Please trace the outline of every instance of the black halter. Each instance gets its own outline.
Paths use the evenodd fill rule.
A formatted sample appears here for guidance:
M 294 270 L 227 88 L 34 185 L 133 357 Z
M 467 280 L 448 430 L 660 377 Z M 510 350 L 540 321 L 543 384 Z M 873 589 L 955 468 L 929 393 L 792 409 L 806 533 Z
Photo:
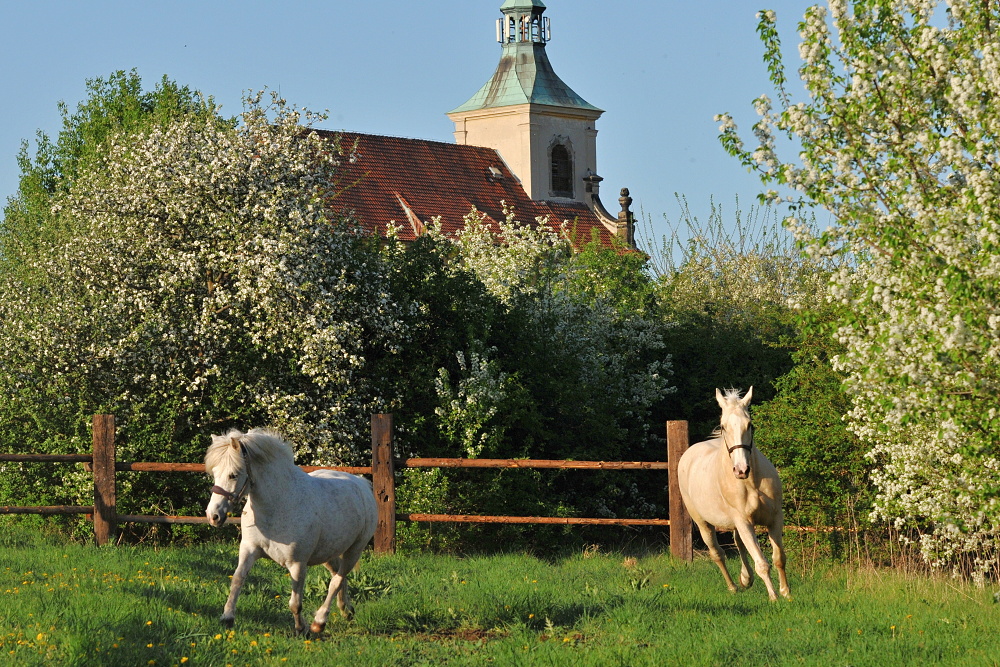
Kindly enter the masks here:
M 721 429 L 721 433 L 729 455 L 737 449 L 746 449 L 748 452 L 752 450 L 754 441 L 754 427 L 752 423 L 750 423 L 748 429 L 750 432 L 750 444 L 744 444 L 740 443 L 731 447 L 728 444 L 725 429 Z
M 237 491 L 231 492 L 217 485 L 212 485 L 211 492 L 221 495 L 229 500 L 233 505 L 237 504 L 247 489 L 248 486 L 252 486 L 249 451 L 241 441 L 240 446 L 240 451 L 243 458 L 246 477 L 242 485 Z

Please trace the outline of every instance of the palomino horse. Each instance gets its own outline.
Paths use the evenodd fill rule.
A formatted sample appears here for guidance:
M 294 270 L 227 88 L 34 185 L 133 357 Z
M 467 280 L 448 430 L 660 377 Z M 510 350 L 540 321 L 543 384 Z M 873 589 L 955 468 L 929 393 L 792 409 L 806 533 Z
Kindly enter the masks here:
M 778 599 L 770 578 L 770 567 L 756 538 L 755 526 L 766 527 L 772 547 L 774 564 L 778 571 L 780 592 L 786 599 L 789 595 L 782 538 L 783 526 L 782 492 L 780 479 L 774 466 L 754 445 L 754 430 L 748 410 L 752 394 L 752 386 L 742 399 L 735 389 L 723 395 L 717 388 L 716 398 L 722 410 L 720 425 L 715 432 L 715 438 L 695 444 L 684 453 L 678 464 L 678 482 L 683 499 L 730 591 L 737 590 L 724 562 L 715 529 L 733 530 L 742 565 L 740 581 L 745 588 L 753 584 L 753 572 L 748 568 L 747 551 L 752 556 L 757 573 L 765 583 L 770 600 Z
M 326 624 L 332 599 L 336 594 L 339 610 L 348 619 L 353 615 L 346 578 L 375 532 L 377 509 L 371 484 L 365 479 L 339 471 L 321 470 L 307 474 L 294 464 L 292 448 L 275 434 L 266 430 L 254 429 L 246 434 L 234 429 L 225 435 L 213 436 L 205 458 L 206 471 L 215 478 L 206 514 L 212 526 L 223 526 L 229 512 L 246 492 L 248 498 L 243 513 L 238 565 L 232 577 L 231 588 L 221 619 L 225 626 L 232 627 L 235 616 L 235 605 L 245 579 L 255 561 L 263 555 L 287 568 L 291 576 L 292 588 L 289 606 L 294 618 L 296 633 L 302 633 L 301 602 L 308 566 L 323 564 L 332 575 L 325 603 L 317 610 L 310 630 L 317 634 L 322 632 Z

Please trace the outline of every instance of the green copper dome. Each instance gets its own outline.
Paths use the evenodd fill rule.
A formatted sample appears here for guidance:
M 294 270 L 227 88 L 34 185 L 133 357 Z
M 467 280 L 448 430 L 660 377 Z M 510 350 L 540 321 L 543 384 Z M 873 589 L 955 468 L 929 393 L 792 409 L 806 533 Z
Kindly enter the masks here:
M 535 22 L 537 30 L 521 32 L 517 27 L 508 30 L 502 26 L 503 34 L 501 59 L 493 76 L 466 102 L 449 113 L 526 104 L 540 104 L 561 107 L 598 111 L 602 110 L 588 103 L 556 75 L 545 51 L 548 20 L 540 18 L 546 7 L 541 0 L 506 0 L 501 7 L 506 17 L 501 22 L 510 21 L 513 27 L 517 13 L 522 13 L 524 20 Z M 545 28 L 536 24 L 545 21 Z
M 500 9 L 502 11 L 510 9 L 528 9 L 535 7 L 545 8 L 545 4 L 540 0 L 505 0 Z

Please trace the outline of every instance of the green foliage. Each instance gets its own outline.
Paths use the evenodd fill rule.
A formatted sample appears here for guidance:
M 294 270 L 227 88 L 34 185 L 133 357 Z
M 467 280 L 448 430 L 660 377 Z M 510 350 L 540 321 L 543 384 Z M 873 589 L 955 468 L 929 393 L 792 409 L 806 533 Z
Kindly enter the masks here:
M 781 472 L 786 524 L 798 526 L 835 526 L 851 528 L 866 524 L 872 498 L 864 447 L 850 431 L 844 418 L 851 404 L 843 386 L 843 376 L 832 368 L 825 349 L 803 347 L 794 352 L 795 366 L 775 383 L 777 393 L 774 399 L 755 408 L 753 417 L 757 430 L 757 443 Z
M 458 413 L 438 414 L 443 403 L 455 399 L 452 377 L 460 384 L 470 382 L 470 368 L 466 358 L 484 359 L 487 366 L 493 330 L 503 329 L 504 310 L 501 304 L 472 273 L 463 268 L 453 243 L 437 236 L 425 235 L 408 244 L 390 239 L 384 250 L 390 271 L 390 289 L 403 314 L 405 343 L 391 354 L 377 359 L 374 372 L 398 424 L 397 445 L 401 452 L 426 456 L 451 456 L 466 455 L 458 424 L 462 418 Z M 478 418 L 470 438 L 477 440 L 490 433 L 494 439 L 504 432 L 504 420 L 513 418 L 508 410 L 499 411 L 495 404 L 489 418 Z M 453 424 L 450 438 L 442 427 L 442 419 Z M 490 411 L 490 405 L 484 405 L 484 414 Z
M 662 318 L 673 325 L 664 332 L 665 346 L 672 356 L 676 389 L 657 408 L 663 419 L 688 419 L 692 441 L 704 440 L 718 424 L 719 414 L 714 389 L 754 387 L 755 404 L 765 403 L 776 395 L 775 381 L 793 369 L 792 355 L 797 329 L 796 308 L 817 302 L 829 269 L 801 255 L 769 208 L 752 208 L 746 216 L 738 207 L 730 220 L 721 207 L 713 204 L 709 219 L 703 222 L 692 216 L 685 200 L 680 199 L 681 219 L 651 252 L 650 266 L 656 278 L 656 297 Z M 647 237 L 644 244 L 652 247 L 653 240 Z

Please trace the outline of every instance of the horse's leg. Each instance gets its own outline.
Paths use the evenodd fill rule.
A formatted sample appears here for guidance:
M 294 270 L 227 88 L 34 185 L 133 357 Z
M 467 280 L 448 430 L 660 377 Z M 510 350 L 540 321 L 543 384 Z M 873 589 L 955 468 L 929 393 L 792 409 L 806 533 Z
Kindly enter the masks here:
M 331 580 L 328 588 L 328 592 L 324 602 L 316 611 L 313 622 L 310 627 L 310 632 L 317 635 L 322 633 L 328 620 L 329 609 L 334 596 L 339 592 L 342 580 L 339 576 L 338 572 L 340 565 L 340 558 L 335 558 L 324 564 L 324 565 L 331 575 Z
M 301 619 L 302 597 L 306 579 L 307 565 L 303 562 L 292 562 L 287 567 L 291 577 L 292 589 L 289 604 L 289 609 L 293 615 L 296 634 L 301 634 L 304 630 L 304 626 Z
M 740 522 L 735 526 L 743 540 L 743 542 L 750 555 L 754 559 L 756 573 L 763 581 L 767 589 L 770 600 L 778 600 L 770 576 L 770 566 L 765 557 L 758 543 L 753 525 L 748 522 Z
M 361 555 L 367 544 L 367 540 L 357 542 L 348 549 L 342 556 L 339 572 L 343 582 L 338 593 L 338 607 L 343 617 L 350 620 L 354 617 L 354 609 L 350 597 L 349 586 L 347 578 L 349 573 L 354 569 L 360 559 Z
M 752 585 L 754 580 L 753 571 L 749 566 L 747 550 L 738 531 L 734 531 L 734 536 L 741 562 L 740 584 L 744 587 L 749 589 Z
M 224 607 L 223 615 L 220 620 L 225 627 L 231 628 L 234 623 L 236 602 L 245 579 L 254 563 L 263 553 L 259 547 L 253 546 L 248 541 L 241 541 L 239 553 L 238 565 L 232 577 L 230 592 Z
M 736 592 L 737 589 L 726 567 L 714 526 L 708 524 L 703 522 L 696 522 L 703 540 L 708 548 L 710 556 L 718 567 L 724 578 L 728 589 L 732 592 Z
M 783 597 L 790 598 L 790 590 L 787 579 L 785 567 L 786 561 L 786 557 L 783 545 L 783 519 L 779 518 L 773 525 L 768 527 L 768 534 L 772 547 L 772 557 L 773 563 L 778 572 L 779 586 L 779 591 Z

